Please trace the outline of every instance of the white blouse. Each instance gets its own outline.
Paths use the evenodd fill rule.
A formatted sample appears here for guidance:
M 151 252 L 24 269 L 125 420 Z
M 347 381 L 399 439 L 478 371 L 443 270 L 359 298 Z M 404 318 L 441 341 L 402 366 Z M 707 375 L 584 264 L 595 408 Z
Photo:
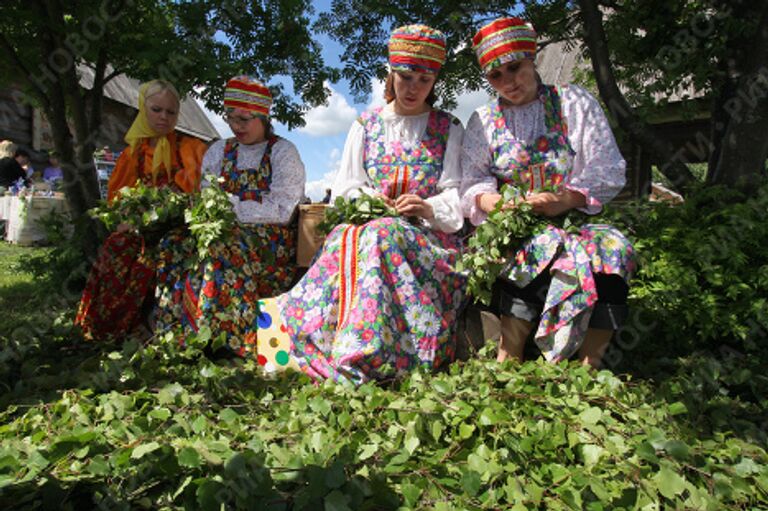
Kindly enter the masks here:
M 601 107 L 597 100 L 580 86 L 570 85 L 560 89 L 562 110 L 568 127 L 568 138 L 575 153 L 572 172 L 565 182 L 565 188 L 583 193 L 586 198 L 586 206 L 580 209 L 588 214 L 598 213 L 604 204 L 613 199 L 625 185 L 625 161 L 620 153 L 613 134 Z M 497 179 L 489 172 L 493 162 L 486 127 L 482 123 L 479 113 L 475 111 L 469 120 L 463 142 L 461 160 L 463 175 L 461 187 L 461 203 L 463 212 L 475 226 L 483 222 L 488 215 L 476 206 L 476 197 L 482 193 L 494 193 L 498 192 Z M 544 105 L 537 100 L 525 105 L 508 107 L 502 111 L 507 124 L 513 132 L 513 136 L 524 143 L 529 143 L 546 133 Z
M 272 147 L 271 155 L 272 179 L 269 192 L 262 194 L 262 201 L 242 200 L 236 195 L 230 195 L 229 199 L 239 222 L 247 224 L 272 224 L 285 225 L 289 222 L 296 207 L 303 198 L 306 179 L 304 165 L 294 144 L 287 140 L 280 138 Z M 238 168 L 258 168 L 267 145 L 266 141 L 251 145 L 239 144 L 236 164 Z M 203 158 L 202 173 L 204 178 L 208 174 L 220 176 L 226 140 L 219 140 L 210 146 Z M 203 179 L 202 187 L 209 184 Z
M 431 220 L 421 219 L 425 226 L 432 229 L 450 233 L 458 231 L 463 226 L 463 217 L 458 192 L 461 181 L 461 167 L 460 162 L 461 146 L 464 130 L 460 122 L 451 122 L 446 150 L 444 155 L 442 172 L 437 184 L 439 194 L 425 199 L 433 208 L 434 216 Z M 365 140 L 365 130 L 360 122 L 355 121 L 349 131 L 341 161 L 341 165 L 332 188 L 332 201 L 337 197 L 354 198 L 362 192 L 371 195 L 378 193 L 365 170 L 363 159 Z M 381 112 L 383 120 L 385 144 L 398 139 L 406 150 L 419 146 L 428 125 L 429 112 L 409 116 L 399 115 L 394 112 L 393 103 L 389 103 Z

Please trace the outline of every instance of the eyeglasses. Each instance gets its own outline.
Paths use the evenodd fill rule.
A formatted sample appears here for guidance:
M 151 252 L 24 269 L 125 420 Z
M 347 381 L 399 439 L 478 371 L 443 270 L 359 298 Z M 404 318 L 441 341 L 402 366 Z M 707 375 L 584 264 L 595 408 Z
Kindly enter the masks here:
M 257 118 L 258 116 L 257 114 L 249 116 L 237 116 L 230 114 L 225 114 L 224 119 L 228 124 L 233 125 L 238 125 L 242 126 L 248 124 L 252 120 Z

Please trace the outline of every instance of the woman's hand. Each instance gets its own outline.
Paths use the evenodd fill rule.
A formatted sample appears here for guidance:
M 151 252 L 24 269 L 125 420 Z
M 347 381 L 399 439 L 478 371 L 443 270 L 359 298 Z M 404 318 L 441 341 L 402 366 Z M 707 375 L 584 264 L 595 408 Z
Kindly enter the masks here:
M 378 193 L 373 196 L 380 199 L 388 206 L 394 208 L 395 206 L 395 201 L 391 198 L 388 196 L 381 193 Z
M 494 209 L 496 205 L 502 198 L 501 194 L 495 193 L 482 193 L 477 195 L 475 199 L 477 207 L 486 213 L 490 213 Z
M 547 192 L 543 192 L 532 194 L 526 198 L 526 202 L 531 204 L 534 213 L 549 217 L 555 217 L 571 209 L 586 205 L 586 199 L 583 194 L 570 190 L 563 190 L 557 193 Z
M 131 224 L 125 223 L 121 223 L 119 224 L 118 224 L 115 230 L 118 233 L 125 233 L 134 230 L 133 226 Z
M 434 218 L 434 212 L 432 206 L 426 201 L 419 196 L 414 194 L 405 194 L 398 197 L 394 202 L 394 207 L 399 214 L 403 216 L 417 216 L 428 220 Z

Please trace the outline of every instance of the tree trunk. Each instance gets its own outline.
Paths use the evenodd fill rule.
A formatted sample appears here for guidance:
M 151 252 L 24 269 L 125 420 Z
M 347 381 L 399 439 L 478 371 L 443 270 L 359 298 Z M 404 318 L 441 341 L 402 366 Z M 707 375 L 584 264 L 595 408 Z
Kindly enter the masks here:
M 759 14 L 758 31 L 750 48 L 749 57 L 743 75 L 739 78 L 735 93 L 724 105 L 724 110 L 728 115 L 727 123 L 719 156 L 711 173 L 711 182 L 737 188 L 746 192 L 755 191 L 760 184 L 765 182 L 766 164 L 768 157 L 768 91 L 768 5 L 763 5 Z
M 682 158 L 673 151 L 672 147 L 654 134 L 649 125 L 641 120 L 635 113 L 618 87 L 610 61 L 607 39 L 602 25 L 603 19 L 596 0 L 579 0 L 580 14 L 584 25 L 585 37 L 600 94 L 610 113 L 619 125 L 636 143 L 649 152 L 652 160 L 658 164 L 661 172 L 668 178 L 675 189 L 684 195 L 695 182 L 695 178 Z

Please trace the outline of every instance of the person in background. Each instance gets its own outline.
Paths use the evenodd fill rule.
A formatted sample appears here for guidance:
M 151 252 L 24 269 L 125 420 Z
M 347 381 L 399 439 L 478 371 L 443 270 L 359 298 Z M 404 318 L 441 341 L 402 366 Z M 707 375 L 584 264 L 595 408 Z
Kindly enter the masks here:
M 44 169 L 42 177 L 45 182 L 54 183 L 63 179 L 63 172 L 61 168 L 59 159 L 57 151 L 50 151 L 48 160 L 50 165 Z
M 26 178 L 25 180 L 27 184 L 31 183 L 35 171 L 31 163 L 31 158 L 29 152 L 24 149 L 20 148 L 16 152 L 14 157 L 20 165 L 24 171 Z
M 327 188 L 326 191 L 325 195 L 321 202 L 325 204 L 329 204 L 331 199 L 332 194 L 332 190 L 329 188 Z
M 225 119 L 234 133 L 234 138 L 214 142 L 205 154 L 202 167 L 205 179 L 211 175 L 228 194 L 236 220 L 226 238 L 211 245 L 205 258 L 198 268 L 187 271 L 185 263 L 191 256 L 189 246 L 172 234 L 161 242 L 161 264 L 158 270 L 158 309 L 156 317 L 158 331 L 168 330 L 180 325 L 189 332 L 208 326 L 215 337 L 224 335 L 228 353 L 243 356 L 255 343 L 258 314 L 257 300 L 278 294 L 288 289 L 295 275 L 296 244 L 295 233 L 288 225 L 304 193 L 305 183 L 305 168 L 296 147 L 289 141 L 274 134 L 270 119 L 271 93 L 265 85 L 250 76 L 237 76 L 227 82 L 224 97 Z
M 142 85 L 139 92 L 138 114 L 124 138 L 129 147 L 122 152 L 108 183 L 108 201 L 120 200 L 120 191 L 125 187 L 134 187 L 141 182 L 148 186 L 169 187 L 180 192 L 191 193 L 199 190 L 201 163 L 207 145 L 199 139 L 174 133 L 179 111 L 180 96 L 173 85 L 163 80 L 153 80 Z M 105 241 L 100 249 L 84 290 L 75 320 L 87 339 L 103 339 L 127 334 L 142 324 L 146 301 L 152 299 L 155 283 L 156 254 L 153 248 L 147 247 L 142 236 L 125 224 L 121 224 Z
M 542 84 L 535 68 L 536 34 L 532 27 L 519 18 L 502 18 L 482 27 L 473 38 L 474 48 L 486 78 L 499 97 L 476 111 L 469 120 L 462 149 L 463 180 L 461 190 L 463 212 L 475 226 L 481 224 L 501 199 L 499 189 L 504 184 L 516 186 L 535 213 L 547 217 L 555 217 L 573 209 L 594 215 L 620 191 L 624 184 L 625 164 L 599 103 L 583 88 L 573 85 L 558 87 Z M 583 363 L 597 367 L 614 331 L 626 316 L 627 283 L 635 267 L 633 247 L 621 233 L 608 225 L 584 224 L 576 235 L 550 225 L 512 253 L 505 255 L 510 263 L 495 287 L 494 307 L 501 316 L 502 335 L 497 360 L 502 361 L 509 357 L 521 360 L 526 339 L 537 321 L 535 341 L 548 361 L 559 361 L 577 354 Z
M 333 186 L 334 194 L 348 199 L 358 197 L 361 192 L 377 196 L 397 211 L 398 216 L 375 219 L 363 225 L 340 224 L 329 234 L 321 252 L 296 287 L 275 300 L 290 341 L 292 355 L 303 372 L 316 380 L 329 379 L 356 384 L 372 379 L 382 379 L 420 367 L 434 369 L 454 359 L 456 324 L 459 310 L 464 300 L 465 279 L 453 269 L 460 250 L 461 240 L 455 233 L 464 225 L 457 191 L 461 177 L 459 160 L 463 127 L 451 114 L 433 108 L 435 84 L 447 50 L 443 33 L 423 25 L 409 25 L 394 30 L 389 41 L 389 62 L 391 70 L 384 89 L 387 105 L 366 112 L 352 125 L 346 141 L 341 166 Z
M 21 163 L 24 162 L 26 151 L 20 150 L 12 141 L 5 140 L 0 143 L 0 186 L 10 188 L 18 184 L 28 184 L 26 172 Z M 28 154 L 26 157 L 28 161 Z

